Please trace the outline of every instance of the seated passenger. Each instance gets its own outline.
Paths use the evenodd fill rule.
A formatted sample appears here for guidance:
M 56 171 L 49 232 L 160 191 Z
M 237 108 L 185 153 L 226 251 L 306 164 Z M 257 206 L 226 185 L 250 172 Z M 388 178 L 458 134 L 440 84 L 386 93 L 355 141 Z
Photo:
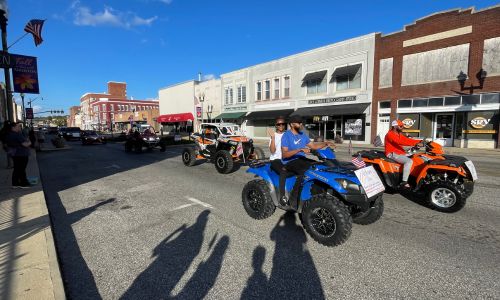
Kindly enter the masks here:
M 270 158 L 271 164 L 271 168 L 280 175 L 279 184 L 279 199 L 282 205 L 286 205 L 287 201 L 285 193 L 285 183 L 286 179 L 287 171 L 284 165 L 281 160 L 282 159 L 281 144 L 281 139 L 286 129 L 286 122 L 284 117 L 278 117 L 275 122 L 276 132 L 269 128 L 268 133 L 270 137 L 269 148 L 271 153 Z

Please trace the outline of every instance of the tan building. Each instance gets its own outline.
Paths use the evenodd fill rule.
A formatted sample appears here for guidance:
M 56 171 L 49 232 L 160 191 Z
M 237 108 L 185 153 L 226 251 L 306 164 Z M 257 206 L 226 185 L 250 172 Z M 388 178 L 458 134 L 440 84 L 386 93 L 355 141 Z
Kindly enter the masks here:
M 159 109 L 154 109 L 139 111 L 123 111 L 114 113 L 114 118 L 115 130 L 120 131 L 127 131 L 131 128 L 132 124 L 138 123 L 141 124 L 148 124 L 152 126 L 156 131 L 160 131 L 160 125 L 157 121 L 157 117 L 159 116 Z

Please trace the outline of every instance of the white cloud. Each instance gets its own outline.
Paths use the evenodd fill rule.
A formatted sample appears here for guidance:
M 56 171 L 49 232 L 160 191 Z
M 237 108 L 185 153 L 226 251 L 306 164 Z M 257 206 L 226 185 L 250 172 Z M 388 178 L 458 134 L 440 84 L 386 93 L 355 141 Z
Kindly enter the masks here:
M 217 77 L 213 74 L 205 74 L 207 75 L 203 75 L 202 78 L 203 81 L 215 79 Z
M 81 5 L 79 1 L 74 1 L 71 6 L 74 16 L 74 24 L 81 26 L 91 26 L 95 27 L 100 26 L 110 26 L 126 28 L 130 28 L 136 26 L 151 26 L 158 17 L 154 16 L 150 18 L 143 18 L 131 12 L 124 12 L 118 11 L 110 7 L 104 7 L 103 11 L 99 12 L 92 12 L 90 8 Z
M 42 106 L 38 105 L 34 105 L 33 108 L 34 113 L 38 113 L 38 112 L 42 111 Z

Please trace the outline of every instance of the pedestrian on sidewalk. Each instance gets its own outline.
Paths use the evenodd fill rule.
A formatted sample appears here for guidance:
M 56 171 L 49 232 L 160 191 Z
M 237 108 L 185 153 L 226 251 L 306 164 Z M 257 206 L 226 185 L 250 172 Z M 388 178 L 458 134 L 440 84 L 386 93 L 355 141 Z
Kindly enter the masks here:
M 2 144 L 2 147 L 6 154 L 7 164 L 7 168 L 12 168 L 13 166 L 13 162 L 12 158 L 9 153 L 6 141 L 7 134 L 11 131 L 12 123 L 9 121 L 5 121 L 1 130 L 0 131 L 0 140 Z
M 26 175 L 26 169 L 29 159 L 31 142 L 25 138 L 25 137 L 22 133 L 21 122 L 17 122 L 12 124 L 10 132 L 7 135 L 5 140 L 7 144 L 8 149 L 8 153 L 12 156 L 14 168 L 12 176 L 12 188 L 26 188 L 30 186 L 29 182 Z

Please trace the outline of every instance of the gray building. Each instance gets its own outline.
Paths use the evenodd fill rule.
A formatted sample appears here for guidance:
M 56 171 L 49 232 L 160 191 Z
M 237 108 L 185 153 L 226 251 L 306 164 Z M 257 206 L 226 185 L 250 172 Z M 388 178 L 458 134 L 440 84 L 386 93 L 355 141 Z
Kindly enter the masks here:
M 355 143 L 368 143 L 370 139 L 370 128 L 375 38 L 375 33 L 362 36 L 235 71 L 221 75 L 221 87 L 222 105 L 220 119 L 239 123 L 249 136 L 256 138 L 266 138 L 266 129 L 273 126 L 274 118 L 280 116 L 301 115 L 305 121 L 305 127 L 311 137 L 321 137 L 346 141 L 350 139 Z

